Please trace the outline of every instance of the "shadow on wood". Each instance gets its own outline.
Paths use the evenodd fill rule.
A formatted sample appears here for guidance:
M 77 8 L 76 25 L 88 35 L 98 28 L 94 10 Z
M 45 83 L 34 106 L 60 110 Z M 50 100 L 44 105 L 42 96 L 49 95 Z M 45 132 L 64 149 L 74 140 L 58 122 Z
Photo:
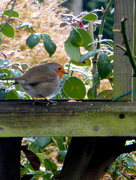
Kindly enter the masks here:
M 21 138 L 0 138 L 0 179 L 3 180 L 19 180 L 20 178 L 20 152 L 21 142 Z
M 131 138 L 123 137 L 74 137 L 71 142 L 64 164 L 60 178 L 60 180 L 99 180 L 104 173 L 107 169 L 120 154 L 127 152 L 131 152 L 131 151 L 136 149 L 136 145 L 123 146 L 125 145 L 125 141 Z

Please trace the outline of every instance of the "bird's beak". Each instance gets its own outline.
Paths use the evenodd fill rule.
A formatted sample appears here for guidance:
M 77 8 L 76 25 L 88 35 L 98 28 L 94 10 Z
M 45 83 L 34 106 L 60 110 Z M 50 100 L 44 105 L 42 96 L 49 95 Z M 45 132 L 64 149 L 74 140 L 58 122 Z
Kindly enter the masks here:
M 64 74 L 68 74 L 68 73 L 64 71 Z

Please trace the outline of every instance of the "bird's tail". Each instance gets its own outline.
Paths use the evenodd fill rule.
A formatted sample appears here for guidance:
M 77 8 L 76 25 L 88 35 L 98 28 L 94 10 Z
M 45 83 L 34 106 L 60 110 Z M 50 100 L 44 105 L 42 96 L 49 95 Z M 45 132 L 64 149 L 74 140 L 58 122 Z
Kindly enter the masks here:
M 0 77 L 0 80 L 17 80 L 19 78 L 12 77 L 10 78 L 5 78 L 1 79 Z

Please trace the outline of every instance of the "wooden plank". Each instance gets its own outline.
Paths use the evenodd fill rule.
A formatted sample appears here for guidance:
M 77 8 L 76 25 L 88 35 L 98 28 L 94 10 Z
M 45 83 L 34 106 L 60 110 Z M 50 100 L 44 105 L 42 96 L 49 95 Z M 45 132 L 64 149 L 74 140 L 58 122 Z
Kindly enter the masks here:
M 127 92 L 132 89 L 132 70 L 128 57 L 123 54 L 125 53 L 116 46 L 118 44 L 120 44 L 121 45 L 123 41 L 122 36 L 122 34 L 115 31 L 114 36 L 114 45 L 115 43 L 114 50 L 114 97 L 117 97 Z M 115 5 L 114 24 L 115 22 L 114 28 L 115 30 L 121 28 L 120 22 L 123 17 L 127 17 L 128 18 L 127 25 L 127 33 L 130 40 L 131 47 L 133 48 L 133 5 L 134 1 L 126 0 L 115 0 Z M 120 99 L 121 101 L 124 100 L 131 100 L 132 98 L 132 94 L 130 94 Z
M 60 101 L 55 105 L 51 104 L 46 108 L 46 103 L 38 102 L 32 107 L 32 100 L 14 100 L 10 101 L 8 100 L 6 101 L 0 101 L 0 137 L 20 137 L 29 136 L 136 136 L 136 103 L 122 102 L 100 101 L 90 101 L 88 100 L 80 102 L 74 102 L 72 103 L 64 101 Z

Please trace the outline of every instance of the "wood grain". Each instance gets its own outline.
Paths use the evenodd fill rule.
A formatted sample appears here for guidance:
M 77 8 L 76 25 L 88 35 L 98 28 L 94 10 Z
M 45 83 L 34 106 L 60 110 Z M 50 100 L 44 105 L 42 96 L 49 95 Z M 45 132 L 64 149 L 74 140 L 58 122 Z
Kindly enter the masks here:
M 114 77 L 114 97 L 117 97 L 127 92 L 132 89 L 132 68 L 129 61 L 128 57 L 124 55 L 124 52 L 115 45 L 120 44 L 121 46 L 123 42 L 122 35 L 121 33 L 115 31 L 114 36 Z M 125 17 L 129 18 L 128 19 L 127 24 L 127 32 L 130 42 L 131 47 L 133 48 L 133 1 L 127 0 L 115 0 L 115 5 L 114 24 L 114 29 L 120 29 L 121 27 L 120 23 L 122 18 Z M 121 101 L 126 100 L 132 100 L 132 94 L 130 94 L 120 99 Z
M 72 102 L 60 101 L 55 105 L 51 104 L 46 107 L 45 101 L 37 102 L 34 107 L 31 100 L 15 100 L 7 101 L 0 101 L 0 137 L 20 137 L 29 136 L 136 136 L 135 126 L 136 127 L 135 115 L 136 109 L 136 103 L 124 102 L 100 101 L 93 101 L 85 100 L 81 102 Z

